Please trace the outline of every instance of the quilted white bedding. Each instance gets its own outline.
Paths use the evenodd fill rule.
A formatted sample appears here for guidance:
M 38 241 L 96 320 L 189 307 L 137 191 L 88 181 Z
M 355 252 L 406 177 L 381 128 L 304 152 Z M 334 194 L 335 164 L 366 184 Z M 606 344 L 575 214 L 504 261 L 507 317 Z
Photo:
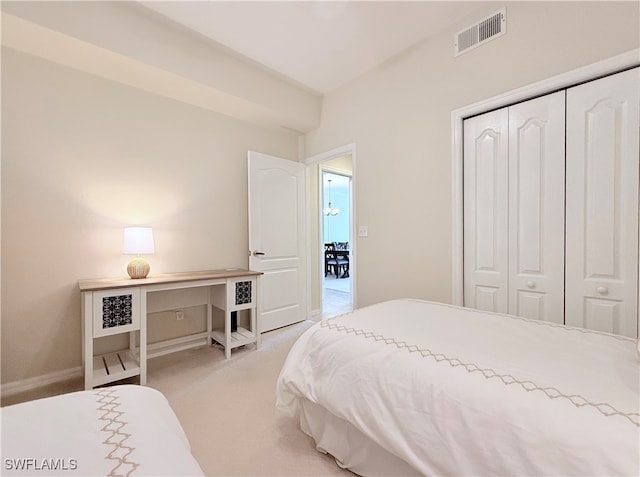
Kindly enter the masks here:
M 640 475 L 640 371 L 634 340 L 620 336 L 417 300 L 396 300 L 378 304 L 314 325 L 294 343 L 277 382 L 277 406 L 294 417 L 310 402 L 351 425 L 369 439 L 423 475 Z
M 80 475 L 84 476 L 203 475 L 201 468 L 191 454 L 188 440 L 178 420 L 166 399 L 159 391 L 144 386 L 124 385 L 67 394 L 4 407 L 0 411 L 2 430 L 2 475 Z

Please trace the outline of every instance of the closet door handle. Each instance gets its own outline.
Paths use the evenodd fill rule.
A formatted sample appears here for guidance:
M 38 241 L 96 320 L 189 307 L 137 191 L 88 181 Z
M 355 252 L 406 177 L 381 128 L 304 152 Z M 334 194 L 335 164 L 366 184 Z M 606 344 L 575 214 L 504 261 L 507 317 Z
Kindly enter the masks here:
M 598 286 L 596 289 L 597 293 L 601 295 L 606 295 L 608 292 L 608 288 L 603 286 Z
M 531 289 L 535 288 L 535 282 L 530 280 L 526 282 L 526 286 Z

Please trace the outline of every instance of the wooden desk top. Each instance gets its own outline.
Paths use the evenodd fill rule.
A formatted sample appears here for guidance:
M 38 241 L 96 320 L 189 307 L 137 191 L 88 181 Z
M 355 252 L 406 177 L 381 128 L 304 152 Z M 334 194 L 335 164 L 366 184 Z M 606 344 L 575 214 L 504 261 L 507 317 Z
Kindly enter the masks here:
M 222 279 L 245 276 L 254 276 L 261 275 L 262 272 L 236 268 L 230 268 L 228 269 L 162 274 L 152 276 L 142 279 L 133 279 L 126 277 L 95 279 L 83 279 L 78 281 L 78 285 L 81 291 L 90 291 L 148 285 L 166 283 L 184 282 L 201 280 Z

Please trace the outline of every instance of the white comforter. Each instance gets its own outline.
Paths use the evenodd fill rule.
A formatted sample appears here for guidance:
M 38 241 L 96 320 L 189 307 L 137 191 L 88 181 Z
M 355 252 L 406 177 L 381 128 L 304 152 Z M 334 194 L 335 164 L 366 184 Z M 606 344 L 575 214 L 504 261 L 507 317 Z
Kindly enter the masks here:
M 142 386 L 124 385 L 67 394 L 5 407 L 0 410 L 2 429 L 2 475 L 49 475 L 115 476 L 204 475 L 190 451 L 190 445 L 178 420 L 166 399 L 159 391 Z
M 361 432 L 424 475 L 640 475 L 639 365 L 634 340 L 619 336 L 416 300 L 396 300 L 376 305 L 314 325 L 293 346 L 277 382 L 277 406 L 291 415 L 297 415 L 302 398 L 317 403 L 334 415 L 353 424 Z

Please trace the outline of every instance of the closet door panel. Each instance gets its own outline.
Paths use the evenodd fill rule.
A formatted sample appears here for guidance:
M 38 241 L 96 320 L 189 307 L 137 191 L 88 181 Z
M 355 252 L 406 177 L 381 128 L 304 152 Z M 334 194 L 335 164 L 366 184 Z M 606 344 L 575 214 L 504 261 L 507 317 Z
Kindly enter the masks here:
M 619 329 L 623 316 L 624 311 L 623 302 L 620 300 L 611 300 L 586 297 L 584 301 L 583 318 L 580 326 L 590 329 L 607 332 Z
M 636 337 L 638 332 L 638 222 L 640 69 L 631 70 L 572 88 L 567 91 L 567 236 L 566 259 L 566 324 L 578 326 Z
M 508 132 L 508 112 L 506 108 L 473 118 L 464 121 L 464 295 L 464 305 L 482 310 L 507 313 L 507 303 L 507 208 L 508 192 L 507 188 Z
M 561 91 L 509 107 L 509 314 L 564 324 L 564 175 L 565 93 Z

